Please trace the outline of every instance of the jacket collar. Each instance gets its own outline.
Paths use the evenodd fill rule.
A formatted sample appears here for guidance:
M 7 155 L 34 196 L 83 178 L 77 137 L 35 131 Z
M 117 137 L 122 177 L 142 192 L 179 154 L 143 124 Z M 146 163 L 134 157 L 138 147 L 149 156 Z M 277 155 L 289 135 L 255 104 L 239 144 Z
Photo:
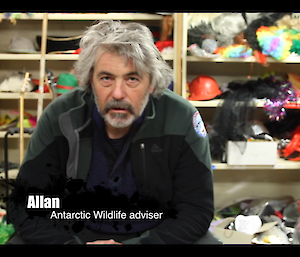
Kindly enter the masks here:
M 146 106 L 145 111 L 145 120 L 149 120 L 154 119 L 156 114 L 155 110 L 155 106 L 153 97 L 154 96 L 150 95 L 148 103 Z
M 87 92 L 86 92 L 82 94 L 80 100 L 80 105 L 71 109 L 70 112 L 72 123 L 74 129 L 77 129 L 81 127 L 89 121 L 91 117 L 93 108 L 95 104 L 93 94 L 91 94 Z
M 92 150 L 91 149 L 92 144 L 92 140 L 85 140 L 86 147 L 79 147 L 79 133 L 89 125 L 91 120 L 92 111 L 94 104 L 94 100 L 93 95 L 86 92 L 80 93 L 74 91 L 74 97 L 71 101 L 78 101 L 79 105 L 63 113 L 59 117 L 59 125 L 62 133 L 68 141 L 69 147 L 69 154 L 66 166 L 66 173 L 67 177 L 75 178 L 79 176 L 81 178 L 85 178 L 87 174 L 84 174 L 89 166 L 88 162 L 78 162 L 80 156 L 84 156 L 86 160 L 90 159 Z M 87 149 L 83 154 L 82 149 Z M 82 90 L 80 89 L 72 89 L 75 90 Z

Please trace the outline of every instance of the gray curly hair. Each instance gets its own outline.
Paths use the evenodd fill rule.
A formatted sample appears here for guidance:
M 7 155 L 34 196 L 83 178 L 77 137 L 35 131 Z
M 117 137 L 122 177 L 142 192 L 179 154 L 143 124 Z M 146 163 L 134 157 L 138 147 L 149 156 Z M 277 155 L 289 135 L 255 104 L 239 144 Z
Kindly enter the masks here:
M 95 64 L 99 57 L 105 52 L 111 52 L 126 56 L 127 63 L 131 59 L 133 60 L 133 64 L 139 74 L 149 74 L 150 80 L 150 84 L 154 87 L 153 96 L 158 98 L 168 86 L 172 80 L 172 70 L 169 66 L 163 59 L 160 53 L 154 44 L 151 31 L 145 26 L 138 23 L 128 22 L 130 23 L 123 23 L 119 21 L 102 21 L 97 24 L 90 26 L 85 32 L 80 42 L 80 46 L 81 50 L 78 61 L 74 64 L 75 72 L 80 81 L 82 87 L 87 91 L 92 93 L 92 88 L 89 80 L 93 73 Z

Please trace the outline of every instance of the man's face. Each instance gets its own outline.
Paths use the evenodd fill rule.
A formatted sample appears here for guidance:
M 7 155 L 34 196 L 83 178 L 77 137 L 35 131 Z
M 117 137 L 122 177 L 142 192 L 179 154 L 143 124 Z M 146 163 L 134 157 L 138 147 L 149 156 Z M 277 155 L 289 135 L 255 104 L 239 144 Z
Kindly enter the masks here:
M 154 88 L 150 84 L 149 74 L 138 74 L 131 59 L 126 64 L 126 57 L 114 53 L 106 52 L 100 56 L 95 65 L 93 75 L 90 81 L 95 95 L 95 101 L 99 112 L 107 124 L 115 128 L 124 128 L 130 126 L 142 113 Z

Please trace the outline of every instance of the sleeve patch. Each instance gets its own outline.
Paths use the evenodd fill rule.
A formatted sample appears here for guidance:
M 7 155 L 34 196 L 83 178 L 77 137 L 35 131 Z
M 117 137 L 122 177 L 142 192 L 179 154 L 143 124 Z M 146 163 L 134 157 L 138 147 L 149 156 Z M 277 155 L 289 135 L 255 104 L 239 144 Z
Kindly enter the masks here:
M 198 135 L 200 135 L 202 137 L 206 137 L 207 134 L 204 123 L 199 112 L 197 111 L 196 111 L 193 116 L 193 124 L 194 128 Z

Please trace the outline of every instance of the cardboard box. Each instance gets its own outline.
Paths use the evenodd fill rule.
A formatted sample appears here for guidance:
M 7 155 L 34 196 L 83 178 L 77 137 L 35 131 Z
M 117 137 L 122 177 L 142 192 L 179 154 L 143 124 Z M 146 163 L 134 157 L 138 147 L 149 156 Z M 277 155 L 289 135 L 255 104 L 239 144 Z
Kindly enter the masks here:
M 251 244 L 253 238 L 255 234 L 264 232 L 270 229 L 275 226 L 278 222 L 272 222 L 263 224 L 259 230 L 256 233 L 252 234 L 248 234 L 241 232 L 233 230 L 226 229 L 226 228 L 229 224 L 231 222 L 235 220 L 235 218 L 229 218 L 231 217 L 224 219 L 222 222 L 215 226 L 213 232 L 214 236 L 221 240 L 223 244 Z
M 228 165 L 275 165 L 277 160 L 277 147 L 278 143 L 275 141 L 258 141 L 238 142 L 228 141 L 227 148 L 227 161 Z M 245 150 L 242 154 L 241 150 Z

